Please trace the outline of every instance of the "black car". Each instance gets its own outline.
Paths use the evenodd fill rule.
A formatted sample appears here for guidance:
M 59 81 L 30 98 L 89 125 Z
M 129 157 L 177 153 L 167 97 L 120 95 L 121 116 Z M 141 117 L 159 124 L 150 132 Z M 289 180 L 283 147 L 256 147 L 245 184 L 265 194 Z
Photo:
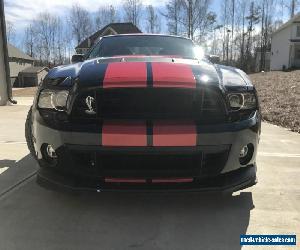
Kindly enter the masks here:
M 36 159 L 40 167 L 38 174 L 38 182 L 42 184 L 54 184 L 73 189 L 82 189 L 99 191 L 110 190 L 149 190 L 236 191 L 254 185 L 256 181 L 256 154 L 259 140 L 261 121 L 256 91 L 248 77 L 244 72 L 236 68 L 211 63 L 191 40 L 176 36 L 133 34 L 103 37 L 85 56 L 77 55 L 73 57 L 73 64 L 52 69 L 40 85 L 26 122 L 26 139 L 31 153 Z

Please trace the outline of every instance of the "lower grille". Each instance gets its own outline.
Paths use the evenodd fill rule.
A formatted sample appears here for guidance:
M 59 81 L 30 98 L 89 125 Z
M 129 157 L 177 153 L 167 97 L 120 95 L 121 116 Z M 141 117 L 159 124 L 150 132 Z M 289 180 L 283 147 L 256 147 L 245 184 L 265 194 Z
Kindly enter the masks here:
M 217 148 L 213 150 L 198 150 L 190 151 L 182 149 L 182 154 L 178 148 L 178 152 L 165 152 L 159 153 L 148 152 L 144 153 L 141 151 L 137 152 L 133 151 L 124 151 L 109 153 L 111 152 L 100 151 L 67 150 L 67 154 L 64 153 L 60 154 L 69 158 L 61 162 L 60 168 L 68 168 L 68 171 L 85 176 L 96 177 L 129 178 L 155 178 L 198 177 L 217 176 L 223 169 L 227 160 L 230 147 L 222 145 L 222 148 Z M 69 163 L 71 159 L 72 164 Z
M 120 155 L 116 156 L 104 155 L 99 155 L 97 159 L 97 167 L 100 167 L 100 171 L 101 175 L 105 176 L 114 177 L 142 177 L 146 178 L 161 177 L 182 177 L 199 176 L 201 172 L 202 153 L 192 155 Z

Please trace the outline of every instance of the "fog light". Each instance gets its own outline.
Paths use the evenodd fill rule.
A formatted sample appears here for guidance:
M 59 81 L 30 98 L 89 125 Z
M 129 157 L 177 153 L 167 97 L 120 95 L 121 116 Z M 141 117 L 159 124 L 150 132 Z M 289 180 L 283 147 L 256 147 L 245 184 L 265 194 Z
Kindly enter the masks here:
M 46 151 L 48 156 L 49 157 L 55 159 L 57 158 L 56 152 L 55 151 L 51 145 L 47 145 Z
M 249 150 L 247 145 L 245 146 L 241 149 L 240 154 L 239 153 L 240 158 L 242 158 L 246 156 Z
M 247 165 L 251 160 L 253 156 L 254 151 L 254 147 L 253 144 L 250 143 L 242 147 L 242 149 L 240 151 L 239 156 L 239 160 L 240 164 L 245 165 Z

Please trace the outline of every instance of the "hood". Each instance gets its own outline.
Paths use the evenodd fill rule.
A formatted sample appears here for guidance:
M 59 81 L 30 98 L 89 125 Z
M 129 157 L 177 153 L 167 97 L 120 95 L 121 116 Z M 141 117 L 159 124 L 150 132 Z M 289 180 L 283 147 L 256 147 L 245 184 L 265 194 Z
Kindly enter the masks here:
M 215 65 L 205 60 L 198 61 L 194 60 L 176 58 L 156 57 L 115 57 L 113 58 L 103 58 L 90 60 L 80 63 L 64 66 L 57 67 L 51 70 L 46 78 L 51 79 L 63 79 L 67 77 L 78 78 L 80 87 L 101 87 L 105 88 L 114 87 L 145 87 L 149 86 L 158 87 L 170 87 L 195 88 L 200 84 L 219 86 L 220 88 L 229 89 L 235 88 L 244 89 L 248 86 L 252 85 L 246 74 L 241 70 L 231 67 L 220 65 Z

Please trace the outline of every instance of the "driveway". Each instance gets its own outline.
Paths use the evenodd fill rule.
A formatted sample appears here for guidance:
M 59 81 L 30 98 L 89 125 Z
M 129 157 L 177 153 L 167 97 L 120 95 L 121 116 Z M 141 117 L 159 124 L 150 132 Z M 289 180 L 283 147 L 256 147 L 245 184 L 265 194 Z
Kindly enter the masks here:
M 37 185 L 35 181 L 36 164 L 28 154 L 24 137 L 24 125 L 26 114 L 32 99 L 19 97 L 19 105 L 0 107 L 0 243 L 0 250 L 7 250 L 20 249 L 24 250 L 61 249 L 65 250 L 88 249 L 171 249 L 240 250 L 239 240 L 240 234 L 297 234 L 300 238 L 300 135 L 279 127 L 264 123 L 257 162 L 259 183 L 255 186 L 234 194 L 231 198 L 218 199 L 214 196 L 205 196 L 197 194 L 127 194 L 107 193 L 93 194 L 89 193 L 77 195 L 61 192 L 57 192 L 44 189 Z M 291 249 L 286 247 L 272 247 L 272 249 Z M 257 249 L 257 247 L 244 247 L 243 249 Z

